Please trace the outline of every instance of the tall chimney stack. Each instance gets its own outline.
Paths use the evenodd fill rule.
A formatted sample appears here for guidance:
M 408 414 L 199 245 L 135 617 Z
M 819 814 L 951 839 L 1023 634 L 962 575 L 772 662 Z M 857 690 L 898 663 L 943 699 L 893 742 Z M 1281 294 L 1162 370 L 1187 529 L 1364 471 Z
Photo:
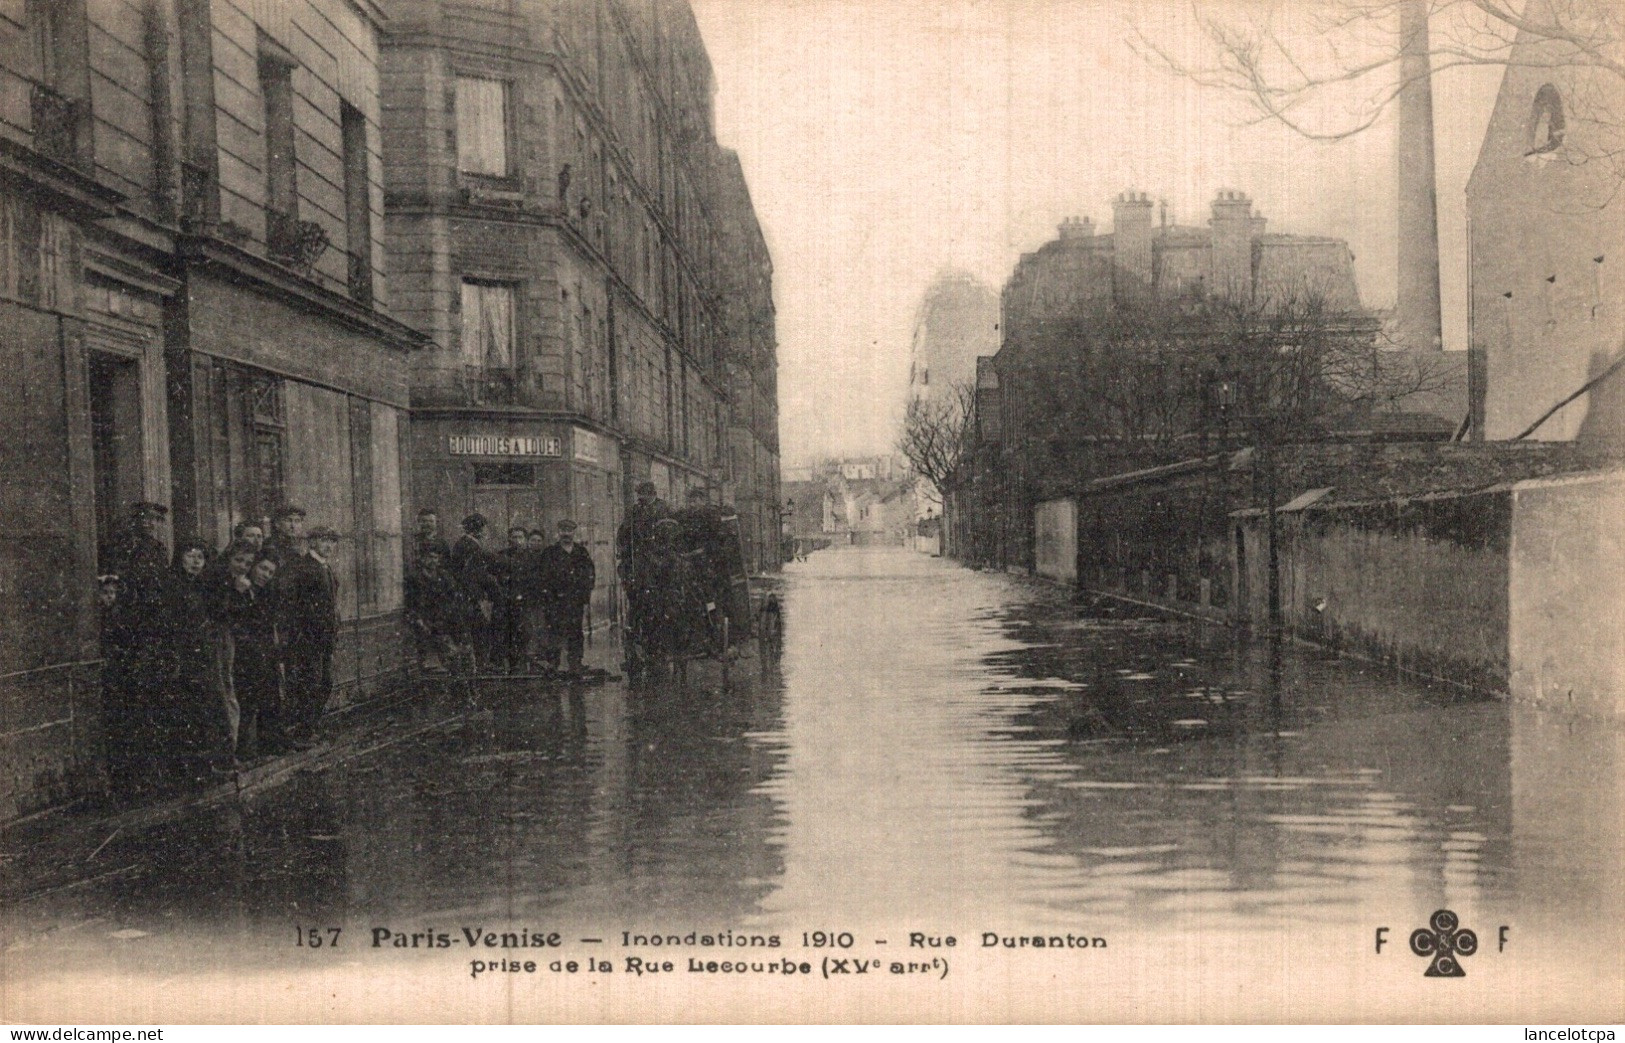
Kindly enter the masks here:
M 1153 258 L 1153 203 L 1146 193 L 1130 191 L 1120 194 L 1113 204 L 1113 244 L 1116 270 L 1119 276 L 1117 292 L 1120 297 L 1132 297 L 1148 294 L 1151 289 Z
M 1400 72 L 1402 85 L 1398 97 L 1398 123 L 1395 147 L 1398 234 L 1396 332 L 1402 346 L 1420 350 L 1442 350 L 1442 332 L 1430 48 L 1427 0 L 1403 0 L 1400 6 Z

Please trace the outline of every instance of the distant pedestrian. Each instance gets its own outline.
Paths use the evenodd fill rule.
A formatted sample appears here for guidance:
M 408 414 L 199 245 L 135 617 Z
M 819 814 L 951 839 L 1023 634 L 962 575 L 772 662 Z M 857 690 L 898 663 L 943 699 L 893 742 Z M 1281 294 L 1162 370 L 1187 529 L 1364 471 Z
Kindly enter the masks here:
M 526 586 L 534 581 L 535 562 L 527 544 L 529 533 L 524 524 L 514 524 L 508 530 L 506 547 L 495 556 L 495 572 L 498 583 L 499 598 L 494 608 L 497 648 L 497 665 L 512 673 L 524 673 L 527 668 L 527 635 L 525 627 Z
M 636 499 L 616 533 L 616 570 L 628 603 L 627 669 L 636 667 L 637 651 L 643 640 L 640 628 L 649 617 L 646 595 L 649 588 L 646 575 L 655 540 L 654 526 L 659 521 L 672 515 L 670 509 L 658 496 L 654 482 L 642 481 L 635 488 Z
M 333 690 L 332 665 L 337 636 L 339 582 L 331 561 L 340 535 L 331 528 L 320 526 L 311 531 L 307 553 L 279 564 L 278 582 L 285 676 L 285 708 L 290 745 L 297 749 L 309 748 Z
M 549 642 L 543 652 L 546 666 L 557 668 L 561 653 L 564 658 L 564 672 L 573 675 L 581 672 L 584 649 L 583 617 L 595 585 L 596 569 L 589 550 L 574 541 L 578 525 L 572 520 L 566 519 L 558 522 L 558 541 L 541 552 L 539 564 L 540 579 L 548 625 Z
M 493 621 L 500 594 L 494 562 L 482 541 L 488 522 L 484 516 L 476 512 L 464 518 L 462 522 L 463 534 L 451 548 L 449 563 L 453 574 L 461 586 L 465 597 L 478 614 L 473 621 L 471 633 L 476 657 L 476 669 L 481 672 L 491 669 L 498 655 L 495 629 Z

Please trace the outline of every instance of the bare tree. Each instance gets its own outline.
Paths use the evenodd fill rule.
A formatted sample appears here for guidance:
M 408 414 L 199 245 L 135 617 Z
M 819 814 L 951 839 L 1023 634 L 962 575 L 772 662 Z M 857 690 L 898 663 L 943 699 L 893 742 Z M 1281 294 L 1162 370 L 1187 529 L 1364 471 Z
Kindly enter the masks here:
M 898 450 L 909 462 L 916 474 L 926 479 L 938 494 L 947 489 L 968 445 L 974 418 L 975 390 L 973 384 L 955 383 L 943 394 L 911 398 L 907 406 L 897 446 Z
M 1300 441 L 1359 426 L 1362 416 L 1394 408 L 1414 396 L 1448 390 L 1461 379 L 1460 365 L 1434 354 L 1387 350 L 1376 319 L 1368 313 L 1339 310 L 1313 291 L 1288 289 L 1256 297 L 1193 297 L 1120 304 L 1089 318 L 1029 335 L 1019 359 L 1012 359 L 1005 371 L 1022 402 L 1020 431 L 1012 433 L 1029 447 L 1048 442 L 1057 460 L 1093 455 L 1105 469 L 1135 458 L 1152 465 L 1189 452 L 1192 439 L 1221 432 L 1247 440 Z
M 1321 3 L 1280 5 L 1297 20 L 1289 31 L 1271 15 L 1251 18 L 1235 14 L 1237 5 L 1225 3 L 1223 14 L 1210 14 L 1193 1 L 1193 14 L 1204 45 L 1201 57 L 1180 56 L 1142 30 L 1133 37 L 1134 47 L 1149 60 L 1203 85 L 1223 89 L 1247 101 L 1258 121 L 1275 121 L 1310 139 L 1341 140 L 1370 129 L 1394 104 L 1409 81 L 1403 69 L 1406 45 L 1401 16 L 1422 14 L 1417 35 L 1426 34 L 1429 76 L 1460 66 L 1513 66 L 1548 70 L 1571 81 L 1562 110 L 1530 152 L 1553 151 L 1572 164 L 1602 164 L 1610 172 L 1610 199 L 1625 176 L 1625 6 L 1613 0 L 1427 0 L 1325 0 Z M 1335 122 L 1320 118 L 1331 108 L 1347 114 Z

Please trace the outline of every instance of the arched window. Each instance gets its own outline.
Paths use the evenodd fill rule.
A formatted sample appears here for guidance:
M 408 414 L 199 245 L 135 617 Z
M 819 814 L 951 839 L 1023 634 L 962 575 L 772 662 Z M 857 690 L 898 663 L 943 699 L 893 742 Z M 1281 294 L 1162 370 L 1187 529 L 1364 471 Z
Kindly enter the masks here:
M 1534 99 L 1529 122 L 1527 142 L 1528 150 L 1524 155 L 1535 155 L 1554 151 L 1562 146 L 1565 132 L 1565 120 L 1561 95 L 1553 85 L 1548 83 L 1539 88 Z

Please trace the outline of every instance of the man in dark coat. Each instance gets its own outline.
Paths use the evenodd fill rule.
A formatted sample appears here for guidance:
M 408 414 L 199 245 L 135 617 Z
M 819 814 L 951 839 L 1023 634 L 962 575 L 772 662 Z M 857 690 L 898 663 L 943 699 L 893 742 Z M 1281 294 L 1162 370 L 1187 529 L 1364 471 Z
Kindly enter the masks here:
M 497 579 L 497 569 L 490 553 L 483 544 L 483 534 L 489 523 L 483 515 L 475 512 L 462 520 L 463 534 L 451 548 L 449 559 L 450 570 L 462 589 L 465 599 L 475 609 L 471 621 L 471 639 L 474 647 L 477 671 L 484 672 L 493 669 L 499 655 L 496 629 L 493 623 L 501 593 Z
M 742 637 L 749 631 L 749 617 L 736 592 L 735 581 L 744 576 L 743 554 L 740 547 L 737 514 L 731 507 L 711 503 L 707 491 L 700 486 L 688 492 L 688 504 L 677 516 L 680 526 L 680 544 L 696 579 L 704 591 L 709 611 L 718 613 L 713 619 L 728 618 L 734 637 Z
M 171 576 L 167 562 L 169 553 L 165 538 L 169 508 L 161 504 L 143 501 L 131 505 L 125 520 L 107 550 L 105 572 L 112 580 L 118 595 L 105 611 L 103 628 L 104 686 L 103 728 L 109 774 L 115 796 L 126 801 L 139 796 L 158 782 L 155 756 L 159 742 L 158 725 L 171 685 L 174 666 L 165 625 Z
M 332 663 L 338 628 L 338 579 L 331 560 L 340 535 L 332 529 L 321 525 L 310 533 L 310 548 L 305 554 L 287 559 L 279 568 L 277 582 L 284 646 L 285 692 L 289 734 L 295 748 L 309 748 L 332 691 Z
M 495 555 L 497 580 L 500 594 L 493 620 L 497 630 L 497 665 L 506 665 L 509 673 L 518 674 L 528 670 L 528 634 L 525 624 L 527 602 L 535 582 L 536 555 L 528 547 L 529 530 L 524 524 L 515 523 L 508 529 L 508 545 Z
M 584 648 L 583 617 L 595 585 L 596 569 L 590 553 L 575 541 L 576 523 L 566 518 L 558 523 L 559 540 L 542 551 L 538 567 L 548 626 L 549 642 L 544 654 L 546 665 L 556 667 L 560 651 L 564 653 L 566 674 L 580 673 Z
M 655 545 L 655 527 L 658 522 L 671 516 L 668 506 L 658 498 L 656 486 L 651 481 L 642 481 L 635 487 L 636 501 L 630 508 L 617 531 L 616 542 L 616 568 L 628 605 L 633 642 L 642 641 L 639 631 L 641 622 L 649 618 L 648 607 L 645 603 L 650 585 L 647 574 Z M 634 650 L 628 646 L 629 660 Z

